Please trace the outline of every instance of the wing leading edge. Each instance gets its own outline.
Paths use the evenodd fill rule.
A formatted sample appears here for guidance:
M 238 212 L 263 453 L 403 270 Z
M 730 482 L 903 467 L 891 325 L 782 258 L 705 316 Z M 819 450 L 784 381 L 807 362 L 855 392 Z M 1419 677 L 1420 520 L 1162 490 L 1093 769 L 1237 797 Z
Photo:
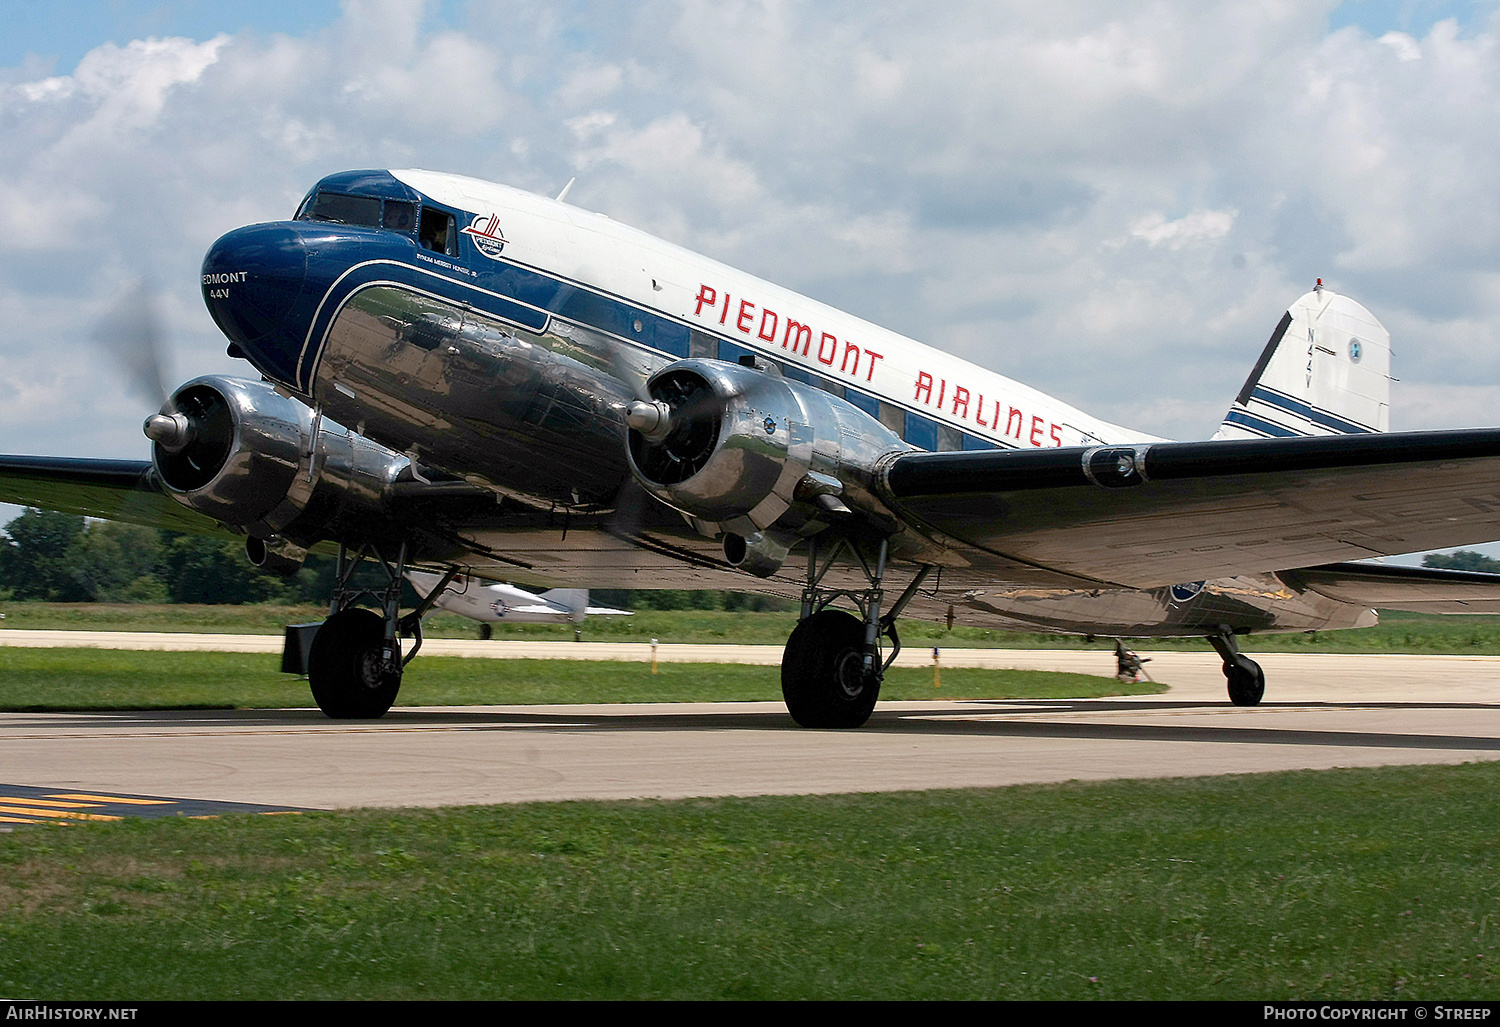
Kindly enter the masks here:
M 984 560 L 986 554 L 1116 586 L 1144 588 L 1252 572 L 1277 571 L 1491 541 L 1500 537 L 1500 428 L 1457 431 L 1221 441 L 1019 451 L 903 454 L 886 466 L 885 485 L 892 507 L 904 518 Z

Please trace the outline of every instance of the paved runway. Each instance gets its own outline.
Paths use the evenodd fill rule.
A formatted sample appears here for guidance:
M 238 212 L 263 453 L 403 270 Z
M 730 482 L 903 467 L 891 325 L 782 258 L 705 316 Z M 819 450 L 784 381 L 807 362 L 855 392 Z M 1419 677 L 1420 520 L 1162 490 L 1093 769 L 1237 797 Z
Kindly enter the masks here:
M 1156 653 L 1148 670 L 1172 689 L 1163 696 L 1085 700 L 937 701 L 882 704 L 866 728 L 850 732 L 805 731 L 794 726 L 779 703 L 437 708 L 399 708 L 378 722 L 332 722 L 312 710 L 48 714 L 0 713 L 0 782 L 63 793 L 109 793 L 304 808 L 465 804 L 562 799 L 816 793 L 998 785 L 1078 779 L 1172 776 L 1407 763 L 1447 763 L 1500 758 L 1499 657 L 1264 655 L 1268 701 L 1253 709 L 1227 705 L 1217 658 L 1211 653 Z M 944 650 L 943 666 L 979 664 L 1109 673 L 1110 653 L 1093 651 Z M 908 654 L 930 663 L 930 649 Z

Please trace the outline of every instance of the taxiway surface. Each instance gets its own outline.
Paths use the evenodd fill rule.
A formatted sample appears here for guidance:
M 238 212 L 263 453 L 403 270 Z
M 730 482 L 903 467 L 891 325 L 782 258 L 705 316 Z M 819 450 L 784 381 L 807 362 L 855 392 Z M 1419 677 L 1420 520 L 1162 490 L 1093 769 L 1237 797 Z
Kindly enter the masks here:
M 112 792 L 298 807 L 419 806 L 589 798 L 636 798 L 875 791 L 1135 777 L 1183 776 L 1306 768 L 1500 759 L 1500 704 L 1494 701 L 1500 657 L 1263 655 L 1269 699 L 1257 708 L 1228 706 L 1217 657 L 1210 653 L 1153 653 L 1148 669 L 1172 690 L 1161 696 L 1074 700 L 931 701 L 883 703 L 867 726 L 854 732 L 808 731 L 795 727 L 779 703 L 400 708 L 376 722 L 330 722 L 314 710 L 0 714 L 0 781 L 67 792 Z M 1109 673 L 1110 653 L 1094 651 L 943 650 L 943 666 L 960 666 L 967 658 L 989 665 Z

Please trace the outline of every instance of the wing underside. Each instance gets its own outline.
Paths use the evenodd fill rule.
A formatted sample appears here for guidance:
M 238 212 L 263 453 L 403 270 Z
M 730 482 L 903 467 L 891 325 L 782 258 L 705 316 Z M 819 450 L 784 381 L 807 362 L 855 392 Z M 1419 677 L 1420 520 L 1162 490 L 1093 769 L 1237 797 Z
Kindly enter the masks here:
M 1190 581 L 1276 571 L 1487 542 L 1500 538 L 1500 429 L 1469 431 L 1158 444 L 1139 446 L 902 455 L 887 470 L 886 483 L 892 507 L 908 522 L 967 553 L 976 567 L 989 560 L 1009 561 L 1116 587 L 1149 588 Z
M 1265 596 L 1294 592 L 1352 606 L 1459 612 L 1500 611 L 1500 576 L 1360 565 L 1348 561 L 1500 539 L 1500 429 L 1475 431 L 975 453 L 915 453 L 896 458 L 885 479 L 891 507 L 912 527 L 945 543 L 957 557 L 913 603 L 912 612 L 941 617 L 954 605 L 966 621 L 1057 621 L 1046 611 L 1087 594 L 1091 610 L 1102 596 L 1077 590 L 1160 590 L 1179 583 L 1275 573 Z M 592 523 L 499 511 L 493 502 L 431 489 L 405 498 L 393 516 L 417 521 L 464 550 L 474 572 L 540 586 L 721 588 L 795 595 L 801 583 L 794 560 L 772 580 L 755 579 L 726 565 L 713 540 L 696 536 L 672 515 L 625 538 L 610 531 L 607 517 Z M 163 492 L 148 462 L 0 456 L 0 501 L 198 533 L 224 533 L 215 522 L 180 505 Z M 1212 601 L 1240 605 L 1248 590 L 1235 586 Z M 1111 620 L 1144 622 L 1115 598 Z M 1163 609 L 1182 608 L 1166 591 Z

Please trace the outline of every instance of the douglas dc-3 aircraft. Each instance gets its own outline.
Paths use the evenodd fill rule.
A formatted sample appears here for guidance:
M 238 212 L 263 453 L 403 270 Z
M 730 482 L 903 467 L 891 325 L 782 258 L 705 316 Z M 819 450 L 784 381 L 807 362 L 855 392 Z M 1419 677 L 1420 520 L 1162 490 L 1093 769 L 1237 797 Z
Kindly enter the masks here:
M 1117 635 L 1205 636 L 1221 655 L 1232 702 L 1258 703 L 1265 677 L 1236 643 L 1247 632 L 1350 627 L 1374 623 L 1373 606 L 1439 611 L 1500 610 L 1500 577 L 1340 562 L 1500 539 L 1500 429 L 1388 434 L 1388 334 L 1362 306 L 1319 286 L 1287 309 L 1212 441 L 1166 442 L 1104 422 L 1006 378 L 568 203 L 454 175 L 411 170 L 342 172 L 319 181 L 290 220 L 249 226 L 222 236 L 204 258 L 201 289 L 212 317 L 257 377 L 204 376 L 182 385 L 146 423 L 151 462 L 0 457 L 0 500 L 181 529 L 242 533 L 254 563 L 294 569 L 312 547 L 337 547 L 341 580 L 308 659 L 311 691 L 330 717 L 380 717 L 392 704 L 434 596 L 403 615 L 399 582 L 409 568 L 566 587 L 755 589 L 800 598 L 802 615 L 785 648 L 781 676 L 788 711 L 802 726 L 855 727 L 867 720 L 897 648 L 896 615 Z M 382 569 L 385 588 L 355 589 L 349 572 L 363 562 Z

